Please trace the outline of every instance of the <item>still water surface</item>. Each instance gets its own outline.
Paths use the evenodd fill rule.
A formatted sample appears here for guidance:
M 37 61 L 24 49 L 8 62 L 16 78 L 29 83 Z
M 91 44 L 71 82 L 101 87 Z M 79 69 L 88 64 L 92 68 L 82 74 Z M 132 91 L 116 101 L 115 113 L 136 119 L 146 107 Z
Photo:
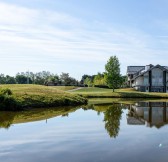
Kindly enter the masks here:
M 146 162 L 150 161 L 155 162 L 168 162 L 168 103 L 164 102 L 135 102 L 131 104 L 114 103 L 89 105 L 82 108 L 48 109 L 41 109 L 23 112 L 12 113 L 4 112 L 0 112 L 0 161 L 5 162 L 127 162 L 125 161 L 134 162 Z

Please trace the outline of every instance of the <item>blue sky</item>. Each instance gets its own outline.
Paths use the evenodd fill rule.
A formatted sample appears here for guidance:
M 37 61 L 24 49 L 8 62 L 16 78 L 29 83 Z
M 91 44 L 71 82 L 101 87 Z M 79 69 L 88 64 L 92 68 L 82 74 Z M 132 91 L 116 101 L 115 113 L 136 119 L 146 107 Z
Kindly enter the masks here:
M 143 0 L 139 1 L 131 0 L 31 0 L 27 1 L 19 0 L 0 0 L 0 73 L 14 75 L 18 72 L 27 71 L 27 70 L 35 72 L 46 70 L 55 73 L 67 72 L 73 77 L 80 79 L 83 74 L 94 74 L 104 71 L 104 66 L 111 55 L 115 55 L 119 58 L 121 66 L 122 75 L 126 73 L 126 67 L 129 65 L 138 65 L 155 64 L 168 65 L 168 6 L 168 0 Z

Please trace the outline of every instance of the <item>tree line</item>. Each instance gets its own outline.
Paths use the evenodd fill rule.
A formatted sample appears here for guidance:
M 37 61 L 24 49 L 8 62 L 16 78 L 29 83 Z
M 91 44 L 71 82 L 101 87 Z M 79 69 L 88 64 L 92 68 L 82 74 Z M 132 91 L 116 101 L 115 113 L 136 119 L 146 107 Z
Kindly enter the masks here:
M 8 75 L 0 74 L 0 84 L 31 84 L 48 85 L 76 85 L 80 84 L 76 79 L 70 76 L 69 77 L 69 73 L 63 73 L 60 75 L 55 74 L 51 73 L 48 71 L 44 71 L 35 73 L 31 72 L 24 72 L 18 73 L 13 77 Z
M 78 86 L 86 86 L 90 87 L 94 86 L 95 87 L 108 88 L 112 88 L 113 90 L 117 88 L 123 87 L 126 80 L 126 76 L 122 76 L 120 73 L 120 66 L 119 59 L 115 56 L 111 56 L 105 65 L 105 72 L 101 73 L 100 72 L 95 75 L 86 75 L 88 74 L 83 75 L 80 81 L 77 80 L 69 75 L 69 73 L 63 73 L 60 75 L 55 74 L 51 73 L 48 71 L 44 71 L 35 73 L 31 72 L 25 72 L 17 73 L 15 77 L 10 76 L 8 75 L 0 74 L 0 84 L 36 84 L 52 86 L 56 86 L 60 85 L 71 86 L 71 85 Z

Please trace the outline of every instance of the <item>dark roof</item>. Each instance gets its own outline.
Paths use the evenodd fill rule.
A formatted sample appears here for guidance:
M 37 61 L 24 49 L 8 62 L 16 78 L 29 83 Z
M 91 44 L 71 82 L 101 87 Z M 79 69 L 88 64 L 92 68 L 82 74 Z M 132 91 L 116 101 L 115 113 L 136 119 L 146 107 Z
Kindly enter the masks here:
M 162 66 L 167 70 L 168 70 L 168 67 L 166 66 Z
M 145 69 L 145 66 L 128 66 L 127 69 L 127 74 L 134 74 Z
M 157 65 L 152 67 L 146 71 L 143 72 L 136 76 L 131 80 L 133 80 L 139 77 L 140 76 L 141 76 L 149 71 L 150 71 L 155 68 L 159 68 L 164 71 L 167 71 L 168 73 L 168 67 L 167 66 L 163 66 Z

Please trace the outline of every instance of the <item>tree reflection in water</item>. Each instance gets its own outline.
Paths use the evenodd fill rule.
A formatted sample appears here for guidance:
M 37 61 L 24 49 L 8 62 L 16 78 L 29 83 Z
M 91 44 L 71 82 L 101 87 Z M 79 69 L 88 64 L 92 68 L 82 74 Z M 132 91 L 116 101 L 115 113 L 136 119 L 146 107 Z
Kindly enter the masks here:
M 120 128 L 120 122 L 121 116 L 123 111 L 122 110 L 121 104 L 114 104 L 110 106 L 109 106 L 107 110 L 104 112 L 104 116 L 105 128 L 107 131 L 110 137 L 112 137 L 116 138 L 118 136 Z
M 3 112 L 1 112 L 0 115 L 0 128 L 3 128 L 8 129 L 12 124 L 15 116 L 14 113 L 10 112 L 9 113 Z
M 2 128 L 9 129 L 12 124 L 23 123 L 37 121 L 43 120 L 47 120 L 47 119 L 55 117 L 60 116 L 64 117 L 69 115 L 69 113 L 71 113 L 79 109 L 80 107 L 60 107 L 56 108 L 43 108 L 33 109 L 22 111 L 15 112 L 9 111 L 0 111 L 0 128 Z

